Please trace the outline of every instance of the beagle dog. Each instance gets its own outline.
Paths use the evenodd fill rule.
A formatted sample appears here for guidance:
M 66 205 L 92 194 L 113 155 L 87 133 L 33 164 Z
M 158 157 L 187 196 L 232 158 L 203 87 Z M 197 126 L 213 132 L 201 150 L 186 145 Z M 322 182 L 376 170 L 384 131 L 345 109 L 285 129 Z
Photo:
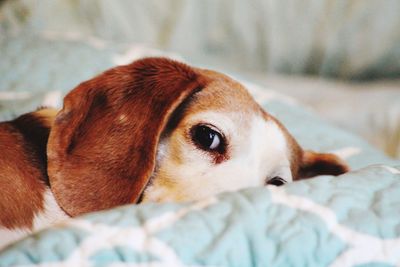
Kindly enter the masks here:
M 82 83 L 65 96 L 63 108 L 58 112 L 52 109 L 43 109 L 23 115 L 11 121 L 0 123 L 0 246 L 62 219 L 130 203 L 135 203 L 196 200 L 225 191 L 232 191 L 248 187 L 263 186 L 269 184 L 277 185 L 322 174 L 338 175 L 348 171 L 347 164 L 334 155 L 303 150 L 282 124 L 275 118 L 262 109 L 242 85 L 221 73 L 192 67 L 166 58 L 145 58 L 124 66 L 118 66 Z

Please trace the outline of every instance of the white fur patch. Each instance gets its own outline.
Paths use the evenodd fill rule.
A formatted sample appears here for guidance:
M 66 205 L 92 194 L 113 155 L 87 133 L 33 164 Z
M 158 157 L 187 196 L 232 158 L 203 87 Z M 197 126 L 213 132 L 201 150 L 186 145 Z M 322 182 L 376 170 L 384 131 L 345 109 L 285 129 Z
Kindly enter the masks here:
M 41 212 L 35 215 L 33 226 L 33 231 L 37 231 L 55 223 L 63 220 L 69 218 L 69 216 L 60 208 L 55 199 L 50 189 L 47 189 L 44 195 L 44 211 Z
M 280 127 L 273 121 L 266 121 L 263 117 L 256 115 L 245 115 L 239 112 L 235 113 L 203 112 L 190 117 L 186 123 L 186 127 L 203 123 L 211 124 L 220 130 L 227 140 L 228 146 L 228 158 L 220 163 L 215 163 L 208 152 L 202 150 L 194 145 L 182 136 L 189 130 L 185 129 L 178 129 L 169 137 L 161 142 L 158 150 L 157 163 L 157 172 L 153 175 L 152 184 L 145 190 L 143 202 L 187 201 L 205 198 L 224 191 L 234 191 L 245 188 L 265 185 L 266 181 L 276 176 L 280 176 L 288 182 L 292 181 L 287 141 Z
M 70 218 L 65 213 L 58 205 L 50 189 L 46 189 L 44 196 L 44 210 L 35 215 L 33 223 L 33 229 L 25 228 L 27 227 L 22 228 L 8 229 L 4 227 L 0 227 L 0 249 L 13 242 L 23 238 L 31 233 L 41 230 L 55 223 Z

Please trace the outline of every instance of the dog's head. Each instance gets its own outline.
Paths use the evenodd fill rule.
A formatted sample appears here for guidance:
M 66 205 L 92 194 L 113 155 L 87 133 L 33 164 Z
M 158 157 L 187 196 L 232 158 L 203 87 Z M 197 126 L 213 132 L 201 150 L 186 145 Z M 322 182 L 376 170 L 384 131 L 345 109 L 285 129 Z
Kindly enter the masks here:
M 334 155 L 303 151 L 281 123 L 267 113 L 256 103 L 243 86 L 226 76 L 212 71 L 193 68 L 178 62 L 162 58 L 147 58 L 125 66 L 117 67 L 81 84 L 65 97 L 64 106 L 57 116 L 51 131 L 48 144 L 48 170 L 52 190 L 60 206 L 69 214 L 73 216 L 83 213 L 112 207 L 123 204 L 149 201 L 194 200 L 224 191 L 301 179 L 321 174 L 341 174 L 347 170 L 347 165 Z

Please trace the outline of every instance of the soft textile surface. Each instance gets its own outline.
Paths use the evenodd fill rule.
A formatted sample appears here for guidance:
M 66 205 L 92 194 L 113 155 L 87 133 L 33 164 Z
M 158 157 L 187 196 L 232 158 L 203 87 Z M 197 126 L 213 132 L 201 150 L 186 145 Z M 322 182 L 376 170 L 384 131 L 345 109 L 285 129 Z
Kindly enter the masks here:
M 313 74 L 351 79 L 364 79 L 388 77 L 400 77 L 400 18 L 399 14 L 400 2 L 396 0 L 307 0 L 303 1 L 259 0 L 246 1 L 238 0 L 205 0 L 201 1 L 185 0 L 145 0 L 64 0 L 60 1 L 46 0 L 35 1 L 29 0 L 8 0 L 3 3 L 0 10 L 0 39 L 8 33 L 25 28 L 32 32 L 51 31 L 95 36 L 110 40 L 142 42 L 148 45 L 155 45 L 162 49 L 177 51 L 186 57 L 198 62 L 209 63 L 237 71 L 245 70 L 282 73 Z
M 60 106 L 60 97 L 80 82 L 89 78 L 100 72 L 117 64 L 125 64 L 143 55 L 160 55 L 160 52 L 141 45 L 110 42 L 90 37 L 44 33 L 38 37 L 28 32 L 23 33 L 0 41 L 0 49 L 2 57 L 0 61 L 0 107 L 2 118 L 10 118 L 17 114 L 30 111 L 41 105 Z M 390 86 L 383 83 L 346 84 L 335 81 L 325 81 L 314 78 L 286 77 L 278 79 L 270 78 L 264 79 L 262 75 L 253 75 L 245 77 L 257 81 L 267 87 L 289 94 L 298 100 L 306 103 L 325 117 L 361 136 L 390 155 L 400 158 L 400 90 L 395 90 L 399 88 L 400 82 Z M 364 100 L 354 105 L 353 103 L 360 99 Z M 215 68 L 210 63 L 208 68 Z
M 168 54 L 136 44 L 127 44 L 113 43 L 93 38 L 79 38 L 75 36 L 62 36 L 50 34 L 44 34 L 40 36 L 33 35 L 28 32 L 24 32 L 18 35 L 0 41 L 0 49 L 1 53 L 0 68 L 1 77 L 0 82 L 0 103 L 1 119 L 7 119 L 22 113 L 31 111 L 40 106 L 61 106 L 61 97 L 80 83 L 115 65 L 128 64 L 133 60 L 145 56 L 154 56 L 167 55 L 171 57 L 179 58 L 175 55 Z
M 24 240 L 0 252 L 0 266 L 26 265 L 31 266 L 103 266 L 126 263 L 130 266 L 177 266 L 391 266 L 397 266 L 400 262 L 400 223 L 399 219 L 400 203 L 400 168 L 392 168 L 385 166 L 372 166 L 335 178 L 326 176 L 304 182 L 294 183 L 281 188 L 273 187 L 248 189 L 237 193 L 231 193 L 189 204 L 176 204 L 128 206 L 85 216 L 52 228 Z
M 285 124 L 303 147 L 320 151 L 330 151 L 341 155 L 351 166 L 354 171 L 336 178 L 327 176 L 290 184 L 280 188 L 272 187 L 247 189 L 240 192 L 228 193 L 194 203 L 128 206 L 80 217 L 36 234 L 9 247 L 0 252 L 0 266 L 30 265 L 37 266 L 102 266 L 125 263 L 135 266 L 182 266 L 392 266 L 400 265 L 400 162 L 389 159 L 360 139 L 327 123 L 285 96 L 249 83 L 245 84 L 262 105 Z M 129 57 L 148 54 L 131 47 L 111 47 L 106 44 L 76 42 L 72 40 L 54 42 L 49 39 L 40 40 L 26 36 L 25 42 L 11 39 L 1 47 L 7 56 L 0 61 L 0 71 L 3 75 L 0 85 L 0 117 L 4 119 L 34 109 L 38 104 L 60 104 L 60 97 L 79 82 L 111 66 L 123 61 Z M 21 54 L 27 55 L 24 61 L 19 60 Z
M 272 75 L 268 77 L 253 72 L 251 75 L 247 75 L 246 79 L 254 81 L 266 88 L 272 88 L 275 90 L 288 95 L 311 108 L 320 115 L 332 122 L 348 130 L 361 136 L 369 142 L 391 156 L 400 159 L 400 79 L 396 80 L 387 80 L 372 82 L 357 83 L 322 79 L 310 76 L 284 76 Z

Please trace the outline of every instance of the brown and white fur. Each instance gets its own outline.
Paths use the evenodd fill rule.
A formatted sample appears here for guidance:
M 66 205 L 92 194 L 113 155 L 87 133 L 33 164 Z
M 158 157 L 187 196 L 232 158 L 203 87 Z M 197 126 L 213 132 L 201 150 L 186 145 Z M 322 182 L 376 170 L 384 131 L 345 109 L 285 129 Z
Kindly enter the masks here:
M 64 99 L 64 106 L 60 112 L 48 108 L 24 115 L 12 121 L 0 123 L 0 189 L 0 246 L 65 218 L 130 203 L 196 200 L 225 191 L 231 191 L 254 186 L 264 186 L 277 177 L 289 182 L 323 174 L 340 175 L 348 170 L 347 165 L 334 155 L 304 151 L 281 123 L 262 109 L 242 85 L 227 76 L 213 71 L 194 68 L 178 62 L 163 58 L 148 58 L 109 70 L 73 89 Z

